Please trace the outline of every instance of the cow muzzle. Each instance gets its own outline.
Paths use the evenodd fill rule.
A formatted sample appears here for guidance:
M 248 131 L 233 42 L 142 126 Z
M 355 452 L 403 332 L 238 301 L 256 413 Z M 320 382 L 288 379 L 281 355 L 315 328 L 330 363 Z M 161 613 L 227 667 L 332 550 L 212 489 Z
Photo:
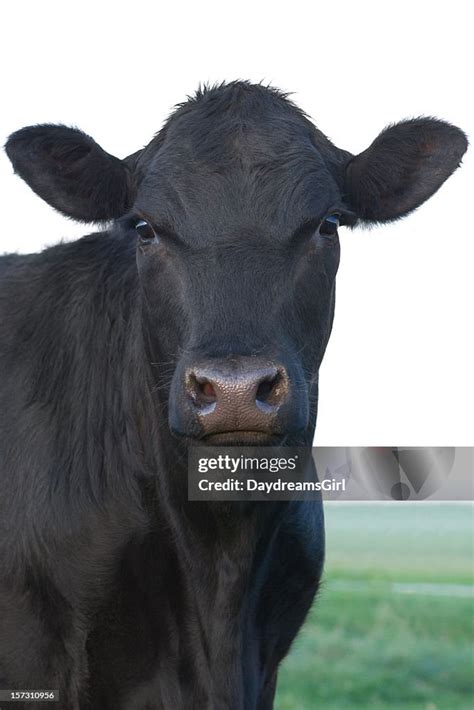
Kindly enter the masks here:
M 175 434 L 201 439 L 213 444 L 246 443 L 262 443 L 270 437 L 280 436 L 293 427 L 295 415 L 293 390 L 288 372 L 283 364 L 252 357 L 236 357 L 223 360 L 215 359 L 204 360 L 189 364 L 176 373 L 171 395 L 170 410 L 170 427 Z

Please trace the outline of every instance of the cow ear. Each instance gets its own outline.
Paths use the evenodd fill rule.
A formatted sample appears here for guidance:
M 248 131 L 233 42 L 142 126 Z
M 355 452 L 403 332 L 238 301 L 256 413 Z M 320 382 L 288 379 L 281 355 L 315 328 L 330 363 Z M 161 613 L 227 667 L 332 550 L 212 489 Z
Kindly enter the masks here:
M 133 174 L 126 163 L 104 151 L 92 138 L 77 129 L 59 125 L 39 125 L 21 129 L 10 136 L 5 147 L 16 173 L 47 203 L 65 215 L 79 221 L 90 222 L 110 220 L 121 216 L 129 209 L 133 201 Z
M 366 221 L 386 222 L 402 217 L 416 208 L 435 193 L 460 164 L 461 159 L 468 146 L 467 138 L 461 130 L 445 122 L 431 118 L 417 118 L 389 126 L 375 140 L 368 149 L 350 160 L 346 169 L 345 186 L 346 198 L 359 218 Z

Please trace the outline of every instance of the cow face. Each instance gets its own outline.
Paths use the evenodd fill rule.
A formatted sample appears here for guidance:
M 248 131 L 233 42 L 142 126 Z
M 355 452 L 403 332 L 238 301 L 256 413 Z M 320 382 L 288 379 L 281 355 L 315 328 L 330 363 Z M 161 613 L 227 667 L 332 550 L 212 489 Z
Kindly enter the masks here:
M 86 221 L 115 220 L 116 237 L 135 242 L 147 357 L 151 363 L 158 398 L 165 397 L 171 430 L 177 435 L 217 444 L 285 442 L 311 444 L 316 417 L 318 372 L 331 330 L 334 310 L 335 280 L 339 258 L 338 228 L 362 222 L 384 222 L 403 217 L 430 197 L 456 168 L 468 144 L 461 130 L 435 119 L 414 119 L 389 127 L 362 154 L 355 156 L 334 146 L 292 103 L 275 90 L 239 82 L 201 92 L 176 110 L 162 130 L 145 149 L 122 161 L 106 153 L 90 138 L 76 130 L 60 126 L 41 126 L 23 129 L 10 137 L 6 148 L 16 170 L 42 198 L 67 215 Z

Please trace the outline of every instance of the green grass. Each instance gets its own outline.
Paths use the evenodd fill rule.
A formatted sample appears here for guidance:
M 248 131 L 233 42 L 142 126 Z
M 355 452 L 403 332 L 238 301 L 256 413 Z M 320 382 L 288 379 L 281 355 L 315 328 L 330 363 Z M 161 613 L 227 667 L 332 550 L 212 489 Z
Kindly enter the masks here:
M 341 710 L 345 708 L 423 710 L 473 710 L 474 704 L 473 598 L 395 593 L 393 583 L 414 584 L 421 583 L 467 585 L 473 583 L 473 511 L 470 506 L 445 503 L 352 505 L 340 503 L 326 505 L 327 557 L 323 588 L 305 625 L 280 671 L 276 710 L 312 710 L 318 708 Z

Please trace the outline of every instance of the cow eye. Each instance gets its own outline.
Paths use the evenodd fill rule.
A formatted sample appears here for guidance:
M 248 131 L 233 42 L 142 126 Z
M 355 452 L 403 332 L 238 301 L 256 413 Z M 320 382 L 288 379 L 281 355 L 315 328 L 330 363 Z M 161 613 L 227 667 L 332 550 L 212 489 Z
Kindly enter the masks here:
M 156 238 L 155 232 L 153 228 L 146 220 L 140 219 L 135 224 L 135 230 L 140 239 L 141 243 L 149 243 L 153 242 Z
M 326 217 L 323 221 L 320 226 L 319 233 L 325 236 L 332 236 L 336 234 L 339 226 L 340 218 L 340 214 L 333 214 Z

